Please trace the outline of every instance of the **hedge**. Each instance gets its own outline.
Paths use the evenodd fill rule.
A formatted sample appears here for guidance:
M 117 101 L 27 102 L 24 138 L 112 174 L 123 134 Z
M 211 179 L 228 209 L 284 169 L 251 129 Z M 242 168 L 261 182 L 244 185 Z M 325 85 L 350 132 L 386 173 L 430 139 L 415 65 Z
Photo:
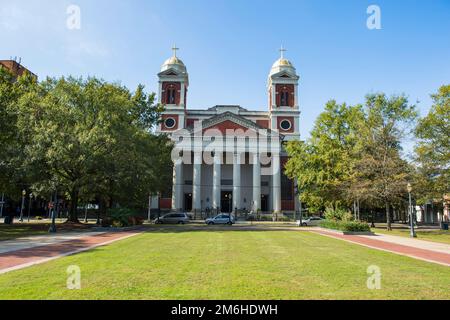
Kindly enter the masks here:
M 329 220 L 325 220 L 320 223 L 320 226 L 324 228 L 343 231 L 348 232 L 369 232 L 371 231 L 370 226 L 366 223 L 354 221 L 339 221 Z

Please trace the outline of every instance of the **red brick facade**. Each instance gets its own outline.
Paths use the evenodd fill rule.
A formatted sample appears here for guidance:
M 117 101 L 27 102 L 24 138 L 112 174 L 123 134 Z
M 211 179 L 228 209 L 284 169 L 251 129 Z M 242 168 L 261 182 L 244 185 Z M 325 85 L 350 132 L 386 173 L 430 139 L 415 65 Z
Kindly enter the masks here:
M 256 120 L 256 124 L 266 129 L 269 129 L 269 120 Z
M 226 134 L 226 130 L 229 129 L 235 130 L 242 129 L 245 133 L 245 131 L 249 130 L 249 129 L 236 123 L 229 120 L 227 120 L 217 125 L 207 128 L 204 129 L 204 132 L 211 129 L 215 129 L 221 131 L 222 134 Z
M 196 121 L 197 123 L 198 119 L 187 119 L 186 122 L 186 127 L 193 127 L 195 123 Z
M 277 107 L 285 106 L 294 107 L 295 101 L 295 90 L 294 85 L 290 84 L 277 84 L 276 87 L 276 103 Z M 286 106 L 286 104 L 282 105 L 282 97 L 283 93 L 288 93 L 288 102 Z
M 294 132 L 296 128 L 295 127 L 294 117 L 278 117 L 277 119 L 278 123 L 277 126 L 278 130 L 282 133 L 292 133 Z M 285 130 L 281 128 L 281 124 L 285 119 L 291 123 L 291 127 L 289 130 Z
M 21 77 L 23 75 L 27 72 L 37 79 L 37 76 L 17 62 L 13 60 L 0 60 L 0 68 L 4 68 L 14 75 L 15 78 Z
M 161 121 L 162 119 L 161 125 L 161 129 L 164 131 L 173 131 L 178 129 L 179 127 L 179 116 L 177 115 L 162 115 Z M 174 127 L 172 128 L 168 128 L 165 123 L 167 118 L 168 119 L 170 118 L 174 119 L 176 123 Z
M 164 104 L 171 104 L 180 105 L 181 88 L 181 84 L 178 82 L 164 82 L 162 85 L 162 92 L 161 103 Z M 171 101 L 169 101 L 169 95 L 168 95 L 170 90 L 174 90 L 174 103 L 171 103 Z

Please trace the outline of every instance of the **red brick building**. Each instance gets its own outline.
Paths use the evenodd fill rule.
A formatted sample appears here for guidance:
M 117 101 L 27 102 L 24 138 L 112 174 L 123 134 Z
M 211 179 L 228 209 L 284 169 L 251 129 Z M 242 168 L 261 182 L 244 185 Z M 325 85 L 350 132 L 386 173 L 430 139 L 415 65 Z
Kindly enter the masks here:
M 18 62 L 15 60 L 0 60 L 0 68 L 3 68 L 7 70 L 11 73 L 13 74 L 16 79 L 27 73 L 31 74 L 33 77 L 37 79 L 37 75 L 36 75 L 28 69 L 22 65 L 21 65 L 20 61 Z

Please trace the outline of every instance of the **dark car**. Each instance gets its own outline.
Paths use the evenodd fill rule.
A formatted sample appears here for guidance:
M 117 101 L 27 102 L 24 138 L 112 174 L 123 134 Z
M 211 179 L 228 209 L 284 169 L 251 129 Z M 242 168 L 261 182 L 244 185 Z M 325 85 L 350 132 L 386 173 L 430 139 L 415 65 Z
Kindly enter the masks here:
M 170 213 L 158 218 L 153 222 L 156 224 L 184 224 L 188 223 L 190 219 L 188 215 L 185 213 Z

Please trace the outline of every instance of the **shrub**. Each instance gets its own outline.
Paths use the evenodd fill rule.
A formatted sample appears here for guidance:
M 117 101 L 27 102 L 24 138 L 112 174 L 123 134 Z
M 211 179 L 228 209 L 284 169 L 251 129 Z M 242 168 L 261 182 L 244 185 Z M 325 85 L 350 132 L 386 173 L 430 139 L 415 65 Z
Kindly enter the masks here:
M 340 221 L 330 220 L 326 220 L 321 222 L 320 226 L 324 228 L 343 231 L 348 232 L 369 232 L 371 231 L 370 226 L 366 223 L 355 221 Z
M 338 221 L 349 221 L 353 218 L 352 217 L 351 213 L 343 209 L 337 208 L 339 209 L 327 208 L 325 212 L 325 217 L 327 220 Z
M 143 219 L 137 215 L 137 214 L 134 210 L 126 208 L 116 208 L 114 209 L 110 209 L 108 212 L 110 218 L 108 222 L 114 227 L 125 227 L 130 226 L 139 225 L 143 224 Z

